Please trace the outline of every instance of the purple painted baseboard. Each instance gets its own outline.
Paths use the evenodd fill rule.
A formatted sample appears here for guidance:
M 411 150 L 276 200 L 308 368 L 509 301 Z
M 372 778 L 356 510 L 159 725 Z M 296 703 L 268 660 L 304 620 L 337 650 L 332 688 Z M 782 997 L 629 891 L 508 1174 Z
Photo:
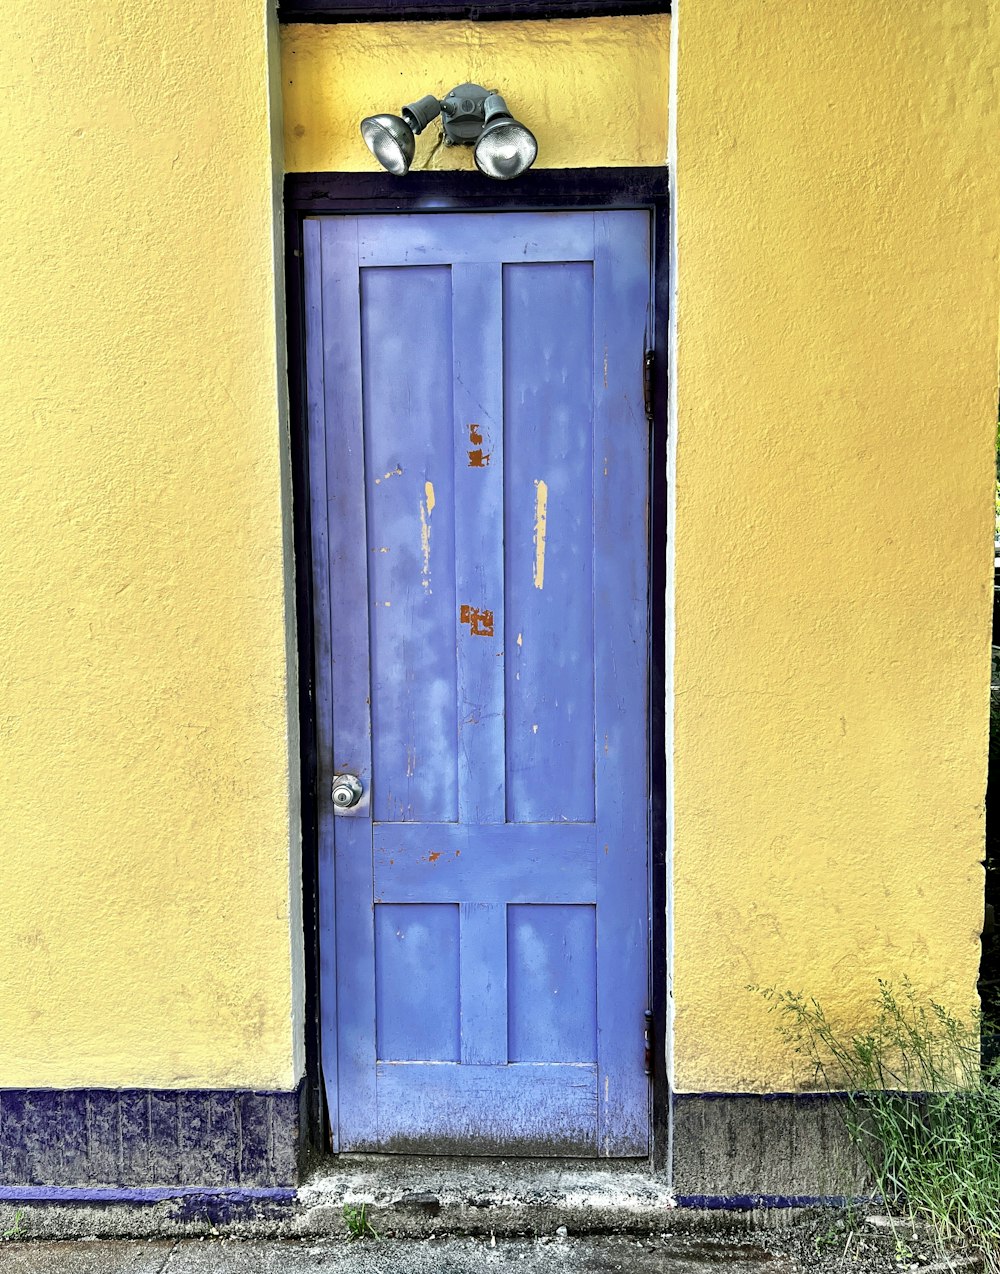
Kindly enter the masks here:
M 293 1091 L 97 1089 L 0 1089 L 0 1187 L 129 1187 L 262 1188 L 293 1187 L 297 1181 L 303 1127 L 301 1086 Z

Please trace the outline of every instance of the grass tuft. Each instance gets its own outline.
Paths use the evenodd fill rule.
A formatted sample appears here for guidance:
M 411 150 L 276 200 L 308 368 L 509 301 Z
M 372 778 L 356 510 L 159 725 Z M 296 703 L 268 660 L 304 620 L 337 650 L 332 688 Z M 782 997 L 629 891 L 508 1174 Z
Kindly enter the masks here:
M 976 1247 L 989 1274 L 1000 1274 L 1000 1061 L 980 1066 L 980 1021 L 964 1022 L 935 1001 L 921 1002 L 907 981 L 898 990 L 881 980 L 868 1025 L 862 1030 L 844 1032 L 835 1027 L 818 1001 L 796 993 L 752 986 L 780 1016 L 779 1032 L 810 1068 L 810 1085 L 847 1094 L 843 1109 L 849 1133 L 887 1206 L 896 1214 L 928 1227 L 942 1254 L 959 1242 Z
M 25 1213 L 23 1209 L 19 1208 L 15 1212 L 12 1225 L 0 1232 L 0 1240 L 9 1241 L 14 1241 L 23 1239 L 26 1235 L 22 1223 Z
M 354 1240 L 372 1238 L 377 1240 L 379 1236 L 371 1224 L 367 1213 L 367 1204 L 363 1203 L 357 1205 L 345 1205 L 343 1209 L 344 1220 L 350 1239 Z

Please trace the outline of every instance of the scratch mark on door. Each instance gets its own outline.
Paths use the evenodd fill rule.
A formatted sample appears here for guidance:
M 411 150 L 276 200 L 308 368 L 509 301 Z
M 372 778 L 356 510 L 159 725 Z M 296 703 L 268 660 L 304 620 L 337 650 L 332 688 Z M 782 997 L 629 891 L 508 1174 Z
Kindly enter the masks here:
M 544 588 L 544 578 L 547 520 L 547 498 L 548 494 L 547 483 L 543 480 L 537 479 L 535 483 L 536 492 L 534 541 L 535 555 L 533 578 L 534 586 L 540 590 Z

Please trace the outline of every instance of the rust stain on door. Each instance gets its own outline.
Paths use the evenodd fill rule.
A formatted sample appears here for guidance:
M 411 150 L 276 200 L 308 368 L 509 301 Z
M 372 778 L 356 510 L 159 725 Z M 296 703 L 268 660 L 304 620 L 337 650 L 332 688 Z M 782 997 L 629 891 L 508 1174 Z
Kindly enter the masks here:
M 476 467 L 480 468 L 488 466 L 491 453 L 483 449 L 484 438 L 479 425 L 471 422 L 468 426 L 469 440 L 472 447 L 468 451 L 468 459 L 469 467 Z
M 469 626 L 471 635 L 484 636 L 494 636 L 494 614 L 492 610 L 475 608 L 463 603 L 460 608 L 460 622 Z

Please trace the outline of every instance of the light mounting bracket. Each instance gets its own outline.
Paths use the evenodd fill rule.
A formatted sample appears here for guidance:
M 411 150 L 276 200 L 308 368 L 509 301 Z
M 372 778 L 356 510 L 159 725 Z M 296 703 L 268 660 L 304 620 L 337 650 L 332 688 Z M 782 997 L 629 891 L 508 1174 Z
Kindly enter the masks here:
M 360 126 L 364 141 L 380 164 L 394 175 L 403 176 L 408 172 L 415 155 L 415 139 L 436 118 L 441 117 L 443 139 L 447 145 L 473 146 L 476 165 L 484 175 L 501 181 L 517 177 L 534 164 L 538 148 L 536 139 L 529 129 L 512 116 L 499 92 L 473 83 L 464 83 L 455 87 L 442 99 L 427 95 L 401 108 L 400 116 L 382 113 L 364 118 Z
M 447 145 L 474 145 L 482 131 L 485 120 L 485 101 L 496 94 L 496 90 L 488 90 L 477 84 L 466 83 L 453 88 L 440 103 L 443 133 Z

